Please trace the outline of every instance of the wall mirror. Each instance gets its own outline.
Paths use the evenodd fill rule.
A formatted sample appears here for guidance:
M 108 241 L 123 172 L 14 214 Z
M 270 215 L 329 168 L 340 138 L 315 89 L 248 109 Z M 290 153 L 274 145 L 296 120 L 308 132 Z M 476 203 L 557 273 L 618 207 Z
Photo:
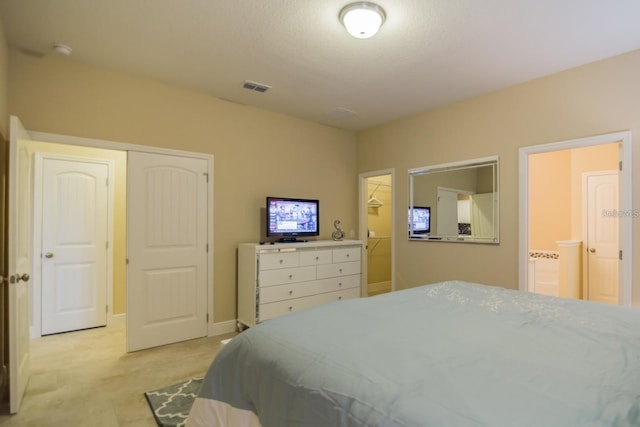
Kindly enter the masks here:
M 411 169 L 408 170 L 409 180 L 408 234 L 409 240 L 416 241 L 456 242 L 499 244 L 499 160 L 497 156 Z

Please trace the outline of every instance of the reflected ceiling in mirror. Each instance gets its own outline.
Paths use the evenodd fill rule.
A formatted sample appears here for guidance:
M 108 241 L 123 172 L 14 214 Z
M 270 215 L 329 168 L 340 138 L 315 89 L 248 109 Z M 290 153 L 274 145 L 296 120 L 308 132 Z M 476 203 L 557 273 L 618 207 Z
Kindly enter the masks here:
M 417 241 L 499 244 L 499 160 L 497 156 L 416 168 L 408 170 L 409 180 L 408 234 L 410 240 Z

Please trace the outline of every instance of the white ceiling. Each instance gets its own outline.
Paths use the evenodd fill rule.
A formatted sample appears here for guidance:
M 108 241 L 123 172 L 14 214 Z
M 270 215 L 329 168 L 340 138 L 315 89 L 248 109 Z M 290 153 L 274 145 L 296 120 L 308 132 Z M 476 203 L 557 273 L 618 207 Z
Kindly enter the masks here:
M 388 16 L 379 33 L 369 40 L 356 39 L 348 35 L 338 20 L 339 11 L 350 0 L 0 0 L 0 15 L 9 44 L 38 55 L 53 55 L 52 44 L 59 41 L 74 49 L 69 59 L 154 79 L 228 100 L 296 116 L 339 128 L 361 130 L 462 99 L 468 98 L 594 61 L 640 48 L 640 0 L 377 0 Z M 241 88 L 246 79 L 273 86 L 268 92 L 260 93 Z M 357 113 L 350 117 L 334 117 L 344 109 Z

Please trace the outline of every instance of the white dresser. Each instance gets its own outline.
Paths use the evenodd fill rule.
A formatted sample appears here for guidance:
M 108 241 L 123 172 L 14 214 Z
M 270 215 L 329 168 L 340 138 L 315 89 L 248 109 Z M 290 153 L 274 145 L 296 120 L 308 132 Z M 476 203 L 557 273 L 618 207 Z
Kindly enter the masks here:
M 347 240 L 345 241 L 315 241 L 311 242 L 263 244 L 252 243 L 240 244 L 238 250 L 238 330 L 254 325 L 262 321 L 329 302 L 360 297 L 362 241 Z

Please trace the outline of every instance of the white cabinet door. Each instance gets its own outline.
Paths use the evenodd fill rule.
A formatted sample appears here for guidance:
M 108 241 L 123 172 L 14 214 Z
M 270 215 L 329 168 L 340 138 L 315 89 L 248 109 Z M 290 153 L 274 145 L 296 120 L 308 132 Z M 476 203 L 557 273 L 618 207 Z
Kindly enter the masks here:
M 8 255 L 9 295 L 8 303 L 9 309 L 9 351 L 10 413 L 18 413 L 30 374 L 30 358 L 29 333 L 30 323 L 29 312 L 30 308 L 29 287 L 32 263 L 31 254 L 31 225 L 28 221 L 31 217 L 30 190 L 30 160 L 28 150 L 22 142 L 31 139 L 17 117 L 11 116 L 10 121 L 8 212 L 8 243 L 7 247 Z
M 207 161 L 202 159 L 133 152 L 128 153 L 128 182 L 127 197 L 128 211 L 127 350 L 133 351 L 204 336 L 207 334 L 207 309 L 210 296 L 207 292 L 207 244 L 208 204 Z

